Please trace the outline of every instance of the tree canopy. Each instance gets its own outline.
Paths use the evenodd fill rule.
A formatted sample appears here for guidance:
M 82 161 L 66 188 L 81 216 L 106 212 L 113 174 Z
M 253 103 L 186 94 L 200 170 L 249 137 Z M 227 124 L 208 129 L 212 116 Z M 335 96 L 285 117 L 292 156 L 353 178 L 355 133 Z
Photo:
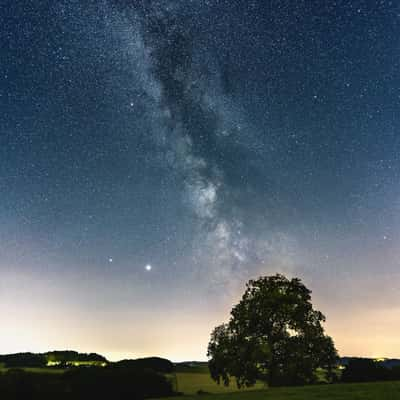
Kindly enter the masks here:
M 233 376 L 238 386 L 251 386 L 258 380 L 264 380 L 270 385 L 298 385 L 315 382 L 317 368 L 324 368 L 330 380 L 333 376 L 333 369 L 337 362 L 337 353 L 332 339 L 324 333 L 322 324 L 325 320 L 324 314 L 312 308 L 311 292 L 298 278 L 288 279 L 282 275 L 278 274 L 248 281 L 242 300 L 232 309 L 229 322 L 214 328 L 208 348 L 209 366 L 212 378 L 219 383 L 229 384 Z

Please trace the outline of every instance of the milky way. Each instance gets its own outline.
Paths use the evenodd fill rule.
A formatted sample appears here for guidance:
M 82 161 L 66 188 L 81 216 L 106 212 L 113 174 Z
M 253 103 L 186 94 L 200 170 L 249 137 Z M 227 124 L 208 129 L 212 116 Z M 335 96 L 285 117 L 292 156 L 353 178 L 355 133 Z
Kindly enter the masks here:
M 0 7 L 2 69 L 0 76 L 0 189 L 0 231 L 2 312 L 10 316 L 0 352 L 73 347 L 79 350 L 104 352 L 107 356 L 161 354 L 175 359 L 204 358 L 208 334 L 214 325 L 226 319 L 230 306 L 238 299 L 247 279 L 278 272 L 299 277 L 312 289 L 318 306 L 328 315 L 327 328 L 342 353 L 395 356 L 395 337 L 372 339 L 396 330 L 396 322 L 387 317 L 389 310 L 398 308 L 399 174 L 399 37 L 400 7 L 392 2 L 339 1 L 315 5 L 298 1 L 105 1 L 5 2 Z M 44 321 L 44 337 L 34 326 L 37 319 Z M 379 321 L 380 331 L 370 331 L 371 321 Z M 185 332 L 191 332 L 192 340 L 181 346 Z M 170 330 L 168 341 L 160 327 Z M 21 340 L 15 339 L 20 331 L 26 332 Z M 344 323 L 351 335 L 343 334 Z M 65 326 L 72 327 L 67 337 Z

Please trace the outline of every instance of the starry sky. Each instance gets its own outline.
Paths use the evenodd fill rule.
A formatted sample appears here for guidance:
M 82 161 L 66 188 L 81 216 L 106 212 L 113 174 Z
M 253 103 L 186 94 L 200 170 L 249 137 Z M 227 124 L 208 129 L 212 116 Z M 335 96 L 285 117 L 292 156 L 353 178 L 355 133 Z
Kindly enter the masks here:
M 184 0 L 2 0 L 0 7 L 0 308 L 1 315 L 0 352 L 43 351 L 57 348 L 99 352 L 112 359 L 160 354 L 173 360 L 204 359 L 211 328 L 227 320 L 231 306 L 237 302 L 248 279 L 276 273 L 300 277 L 313 292 L 314 305 L 327 315 L 326 331 L 332 336 L 341 355 L 400 357 L 400 251 L 400 5 L 397 1 Z

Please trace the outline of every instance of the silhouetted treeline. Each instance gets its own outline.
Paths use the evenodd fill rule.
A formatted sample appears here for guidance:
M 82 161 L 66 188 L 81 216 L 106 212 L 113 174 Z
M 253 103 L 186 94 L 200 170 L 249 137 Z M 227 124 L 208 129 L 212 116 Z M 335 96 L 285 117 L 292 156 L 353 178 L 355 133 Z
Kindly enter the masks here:
M 173 395 L 172 383 L 165 376 L 149 369 L 129 368 L 119 366 L 109 366 L 107 367 L 90 367 L 74 368 L 62 374 L 32 373 L 17 369 L 13 369 L 0 374 L 0 399 L 5 400 L 30 399 L 34 400 L 67 399 L 134 399 L 138 400 L 148 398 L 169 396 Z
M 46 366 L 47 362 L 47 358 L 44 354 L 24 353 L 15 353 L 17 354 L 0 355 L 0 363 L 4 364 L 7 368 L 26 367 L 42 367 Z
M 379 362 L 379 365 L 381 365 L 387 368 L 392 368 L 398 366 L 400 366 L 400 359 L 384 358 L 378 360 L 369 358 L 357 357 L 340 357 L 339 362 L 339 364 L 343 366 L 347 366 L 351 360 L 374 360 L 375 362 Z
M 383 362 L 376 361 L 371 359 L 356 358 L 350 359 L 342 374 L 342 382 L 368 382 L 375 381 L 396 380 L 400 380 L 400 366 L 395 366 L 391 368 L 385 366 Z
M 14 354 L 0 355 L 0 362 L 9 368 L 36 367 L 45 367 L 49 361 L 58 362 L 62 364 L 69 362 L 107 362 L 107 358 L 95 353 L 79 353 L 75 351 L 53 351 L 45 353 L 18 353 Z
M 123 367 L 145 369 L 150 369 L 157 372 L 162 373 L 172 373 L 174 370 L 174 364 L 169 360 L 158 357 L 149 357 L 147 358 L 143 358 L 131 360 L 122 360 L 113 364 L 114 366 L 119 367 Z
M 99 354 L 95 353 L 79 353 L 75 351 L 68 350 L 66 351 L 53 351 L 45 353 L 44 354 L 48 360 L 51 360 L 63 362 L 88 362 L 92 361 L 101 362 L 107 362 L 107 359 L 103 356 Z

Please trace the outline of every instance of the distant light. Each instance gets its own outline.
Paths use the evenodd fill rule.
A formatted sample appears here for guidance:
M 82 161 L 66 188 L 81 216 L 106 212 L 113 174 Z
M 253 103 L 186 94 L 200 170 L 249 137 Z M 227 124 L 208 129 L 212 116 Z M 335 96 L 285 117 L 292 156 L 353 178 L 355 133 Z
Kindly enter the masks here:
M 149 264 L 148 263 L 145 267 L 146 272 L 147 271 L 151 271 L 152 270 L 152 266 Z
M 111 263 L 113 262 L 113 258 L 109 258 L 108 262 L 109 260 L 109 263 Z

